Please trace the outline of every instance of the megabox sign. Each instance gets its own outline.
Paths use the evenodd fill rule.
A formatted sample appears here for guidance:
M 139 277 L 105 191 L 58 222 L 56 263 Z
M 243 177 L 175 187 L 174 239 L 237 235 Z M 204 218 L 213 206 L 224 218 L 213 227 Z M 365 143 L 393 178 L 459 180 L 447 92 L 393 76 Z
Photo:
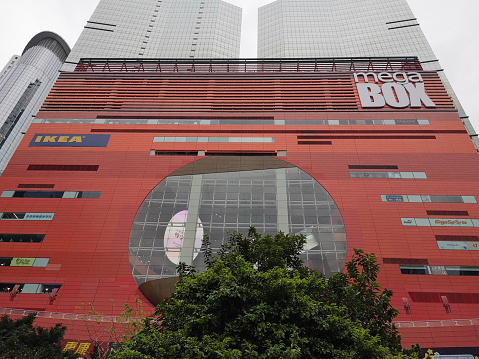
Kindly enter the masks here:
M 387 105 L 394 108 L 405 108 L 409 106 L 412 108 L 421 108 L 423 104 L 427 108 L 435 108 L 436 106 L 426 93 L 425 86 L 422 76 L 416 72 L 402 72 L 390 73 L 386 72 L 376 73 L 371 72 L 367 73 L 355 73 L 353 74 L 360 100 L 363 108 L 381 108 Z M 359 82 L 361 78 L 364 82 Z

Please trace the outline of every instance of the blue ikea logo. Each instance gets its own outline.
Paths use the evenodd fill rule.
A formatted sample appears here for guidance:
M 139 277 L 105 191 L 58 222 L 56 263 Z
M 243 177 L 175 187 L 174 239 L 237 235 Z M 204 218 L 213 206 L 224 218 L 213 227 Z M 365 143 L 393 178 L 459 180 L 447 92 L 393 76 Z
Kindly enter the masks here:
M 35 134 L 32 140 L 29 145 L 31 147 L 107 147 L 108 143 L 109 143 L 110 135 L 93 135 L 71 134 Z

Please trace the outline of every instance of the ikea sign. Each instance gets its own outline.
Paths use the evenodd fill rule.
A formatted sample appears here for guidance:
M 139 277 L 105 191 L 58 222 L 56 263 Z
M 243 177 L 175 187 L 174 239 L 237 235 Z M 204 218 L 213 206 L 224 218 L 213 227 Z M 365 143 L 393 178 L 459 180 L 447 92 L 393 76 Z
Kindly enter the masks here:
M 31 147 L 107 147 L 108 143 L 109 143 L 110 135 L 97 135 L 69 134 L 35 134 L 32 140 L 29 145 Z

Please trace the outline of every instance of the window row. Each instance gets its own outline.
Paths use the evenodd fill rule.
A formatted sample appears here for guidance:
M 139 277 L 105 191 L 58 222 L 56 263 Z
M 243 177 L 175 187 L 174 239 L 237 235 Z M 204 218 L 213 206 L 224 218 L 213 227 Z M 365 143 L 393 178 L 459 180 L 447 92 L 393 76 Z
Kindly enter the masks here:
M 409 119 L 387 120 L 285 120 L 263 119 L 236 119 L 232 118 L 218 119 L 202 119 L 198 118 L 186 119 L 133 119 L 123 118 L 121 119 L 35 119 L 33 123 L 77 123 L 100 124 L 134 124 L 157 125 L 259 125 L 263 126 L 268 125 L 299 125 L 303 126 L 334 125 L 430 125 L 429 120 L 423 119 Z
M 349 170 L 350 169 L 359 170 L 367 170 L 365 169 L 372 170 L 396 170 L 400 168 L 396 165 L 348 165 Z
M 350 171 L 350 178 L 378 178 L 401 179 L 427 179 L 427 176 L 425 172 L 372 172 L 354 171 Z
M 0 213 L 0 220 L 32 220 L 49 221 L 53 220 L 54 214 L 55 213 L 29 213 L 9 212 L 3 212 L 5 213 Z
M 45 234 L 0 234 L 0 242 L 24 243 L 42 243 L 45 237 Z
M 48 266 L 49 258 L 33 258 L 13 257 L 0 257 L 0 266 L 7 267 L 5 266 L 16 267 L 44 267 Z
M 449 219 L 435 218 L 401 218 L 403 226 L 433 227 L 479 227 L 479 219 L 471 219 L 453 218 Z
M 399 265 L 401 274 L 420 275 L 436 275 L 459 276 L 479 276 L 479 267 L 465 266 L 445 266 L 423 265 Z
M 153 142 L 181 143 L 191 142 L 194 143 L 275 143 L 275 137 L 154 137 Z
M 19 283 L 0 283 L 0 293 L 11 293 L 16 292 L 14 293 L 33 294 L 52 294 L 55 290 L 57 291 L 61 288 L 62 284 L 41 284 Z
M 100 198 L 102 192 L 96 191 L 3 191 L 0 197 L 7 198 Z
M 238 151 L 234 152 L 218 151 L 206 151 L 202 150 L 198 151 L 193 151 L 189 150 L 183 151 L 171 151 L 155 150 L 151 150 L 149 155 L 162 156 L 209 156 L 207 157 L 216 156 L 256 156 L 261 157 L 270 156 L 287 157 L 287 151 Z
M 29 171 L 98 171 L 99 165 L 66 165 L 46 164 L 37 164 L 33 165 L 29 165 L 27 169 Z
M 475 196 L 456 196 L 434 195 L 381 195 L 382 202 L 399 202 L 432 203 L 477 203 Z

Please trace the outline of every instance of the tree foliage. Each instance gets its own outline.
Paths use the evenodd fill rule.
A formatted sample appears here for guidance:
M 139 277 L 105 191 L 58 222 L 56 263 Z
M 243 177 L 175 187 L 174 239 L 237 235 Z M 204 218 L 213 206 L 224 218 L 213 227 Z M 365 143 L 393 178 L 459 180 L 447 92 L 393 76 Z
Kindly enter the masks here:
M 74 358 L 78 357 L 71 352 L 62 352 L 61 347 L 61 342 L 67 328 L 58 323 L 53 328 L 45 328 L 33 325 L 37 314 L 33 313 L 16 320 L 12 320 L 9 316 L 5 315 L 0 318 L 0 359 L 47 359 Z
M 114 353 L 113 358 L 145 359 L 154 358 L 313 358 L 332 359 L 419 358 L 417 349 L 406 353 L 402 351 L 399 334 L 391 322 L 398 312 L 389 304 L 393 292 L 382 289 L 376 281 L 379 270 L 375 256 L 356 249 L 352 259 L 346 266 L 346 273 L 336 274 L 328 280 L 322 275 L 303 266 L 300 256 L 305 241 L 302 235 L 286 235 L 281 232 L 274 236 L 261 236 L 252 227 L 246 237 L 236 233 L 231 234 L 229 242 L 222 247 L 217 257 L 213 256 L 209 240 L 205 239 L 202 249 L 207 267 L 204 273 L 197 274 L 192 267 L 183 265 L 179 267 L 181 279 L 173 296 L 158 306 L 155 315 L 145 321 L 143 329 L 129 340 L 120 352 Z

